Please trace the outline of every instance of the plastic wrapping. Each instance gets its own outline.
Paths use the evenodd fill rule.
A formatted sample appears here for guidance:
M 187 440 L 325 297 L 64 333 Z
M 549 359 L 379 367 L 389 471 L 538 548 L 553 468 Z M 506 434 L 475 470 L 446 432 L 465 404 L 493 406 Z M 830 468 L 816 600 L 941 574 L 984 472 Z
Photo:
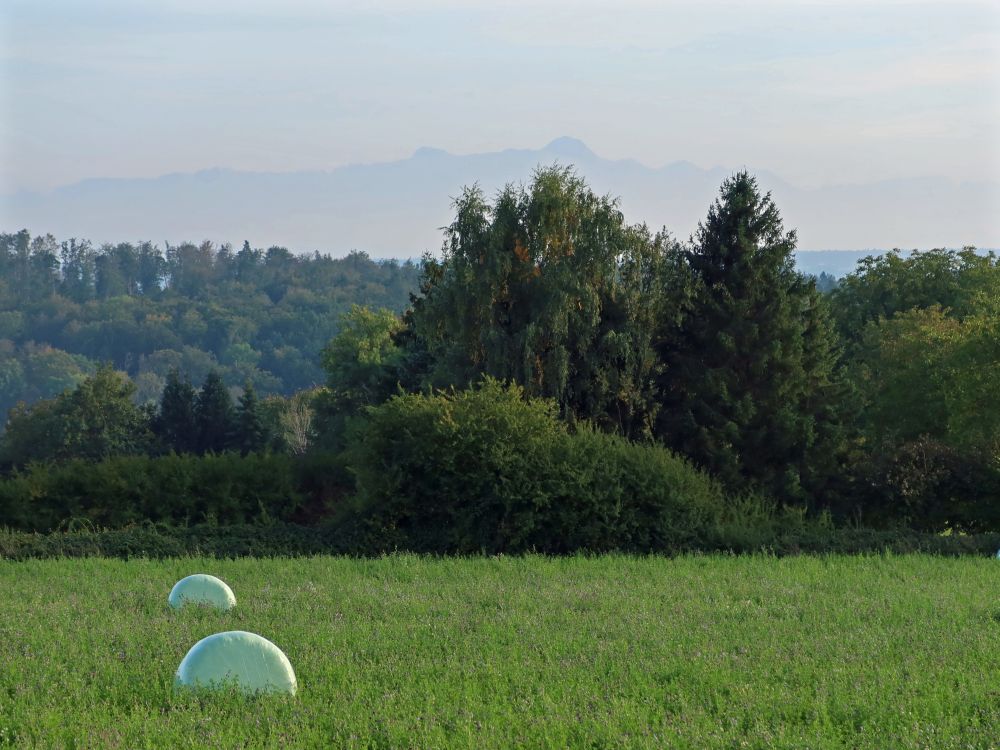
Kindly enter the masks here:
M 175 609 L 181 608 L 186 604 L 200 604 L 213 606 L 225 611 L 232 609 L 236 603 L 235 595 L 227 584 L 214 576 L 203 574 L 195 574 L 182 579 L 175 584 L 168 597 L 168 604 Z
M 249 692 L 283 693 L 294 695 L 297 689 L 296 677 L 289 661 L 283 652 L 271 642 L 259 635 L 242 631 L 228 631 L 206 637 L 192 647 L 182 661 L 176 673 L 175 686 L 206 687 L 216 687 L 234 683 L 239 689 Z

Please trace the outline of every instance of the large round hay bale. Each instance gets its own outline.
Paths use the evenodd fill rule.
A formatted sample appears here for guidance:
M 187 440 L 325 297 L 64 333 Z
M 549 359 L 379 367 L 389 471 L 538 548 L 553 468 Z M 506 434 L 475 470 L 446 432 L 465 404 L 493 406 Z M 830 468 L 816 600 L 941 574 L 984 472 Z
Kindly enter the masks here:
M 227 584 L 215 576 L 203 574 L 195 574 L 182 579 L 175 584 L 168 597 L 168 602 L 171 607 L 177 609 L 182 607 L 186 604 L 200 604 L 212 606 L 225 611 L 234 607 L 236 603 L 235 595 Z
M 182 661 L 176 673 L 175 686 L 202 687 L 222 687 L 233 684 L 245 692 L 259 692 L 295 694 L 297 687 L 296 678 L 291 665 L 284 653 L 270 641 L 256 634 L 242 631 L 228 631 L 206 637 L 192 647 Z

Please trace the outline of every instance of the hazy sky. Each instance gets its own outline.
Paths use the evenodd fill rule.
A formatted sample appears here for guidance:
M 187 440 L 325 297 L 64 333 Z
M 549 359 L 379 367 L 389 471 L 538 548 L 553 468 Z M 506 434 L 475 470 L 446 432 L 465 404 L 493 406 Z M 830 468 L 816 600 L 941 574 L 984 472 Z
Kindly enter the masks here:
M 558 135 L 573 135 L 605 157 L 632 157 L 652 167 L 685 158 L 699 165 L 766 168 L 803 187 L 922 175 L 978 180 L 997 177 L 1000 160 L 1000 2 L 644 2 L 639 0 L 460 2 L 437 0 L 344 3 L 321 0 L 3 0 L 0 10 L 0 149 L 3 190 L 44 189 L 89 177 L 148 176 L 220 166 L 249 170 L 288 171 L 403 158 L 424 144 L 462 153 L 542 145 Z

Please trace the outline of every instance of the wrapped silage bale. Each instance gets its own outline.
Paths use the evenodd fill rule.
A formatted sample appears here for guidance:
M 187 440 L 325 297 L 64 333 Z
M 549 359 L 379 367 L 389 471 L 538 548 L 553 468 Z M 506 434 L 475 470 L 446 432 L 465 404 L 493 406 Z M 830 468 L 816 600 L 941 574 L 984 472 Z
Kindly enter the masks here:
M 297 681 L 291 665 L 285 654 L 273 643 L 259 635 L 243 631 L 229 631 L 208 636 L 197 643 L 190 649 L 179 666 L 175 678 L 175 687 L 192 687 L 209 688 L 233 685 L 243 691 L 253 693 L 280 693 L 295 695 L 297 688 Z
M 228 585 L 217 577 L 205 574 L 195 574 L 182 579 L 175 584 L 168 597 L 168 603 L 173 609 L 178 609 L 187 604 L 198 604 L 212 606 L 224 611 L 232 609 L 236 603 L 235 595 Z

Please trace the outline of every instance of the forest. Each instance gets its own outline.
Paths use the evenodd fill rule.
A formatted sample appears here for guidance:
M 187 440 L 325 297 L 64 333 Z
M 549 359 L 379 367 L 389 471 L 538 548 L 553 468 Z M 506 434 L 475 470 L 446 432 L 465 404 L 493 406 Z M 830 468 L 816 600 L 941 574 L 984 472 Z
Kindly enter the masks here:
M 795 231 L 784 226 L 779 209 L 746 171 L 726 179 L 695 234 L 688 239 L 626 222 L 616 199 L 595 194 L 572 168 L 550 167 L 489 197 L 474 185 L 460 193 L 441 253 L 416 263 L 376 262 L 359 252 L 341 259 L 213 245 L 91 244 L 19 233 L 0 235 L 0 407 L 9 411 L 0 446 L 0 525 L 43 532 L 82 520 L 95 526 L 279 523 L 337 529 L 343 550 L 409 549 L 429 552 L 621 550 L 646 551 L 723 547 L 748 532 L 767 547 L 767 528 L 892 529 L 941 534 L 1000 531 L 1000 268 L 996 257 L 970 248 L 872 255 L 841 280 L 808 278 L 794 270 Z
M 136 385 L 136 403 L 158 400 L 172 368 L 200 382 L 214 369 L 228 386 L 241 387 L 247 380 L 262 392 L 288 395 L 324 382 L 318 353 L 336 331 L 339 318 L 353 303 L 401 312 L 418 280 L 419 266 L 411 262 L 378 262 L 357 251 L 343 258 L 295 255 L 284 248 L 255 249 L 245 242 L 239 251 L 210 243 L 167 245 L 165 251 L 149 242 L 94 246 L 90 242 L 71 239 L 60 243 L 50 235 L 32 237 L 27 230 L 0 236 L 0 414 L 15 405 L 53 397 L 93 374 L 103 362 L 128 375 Z

